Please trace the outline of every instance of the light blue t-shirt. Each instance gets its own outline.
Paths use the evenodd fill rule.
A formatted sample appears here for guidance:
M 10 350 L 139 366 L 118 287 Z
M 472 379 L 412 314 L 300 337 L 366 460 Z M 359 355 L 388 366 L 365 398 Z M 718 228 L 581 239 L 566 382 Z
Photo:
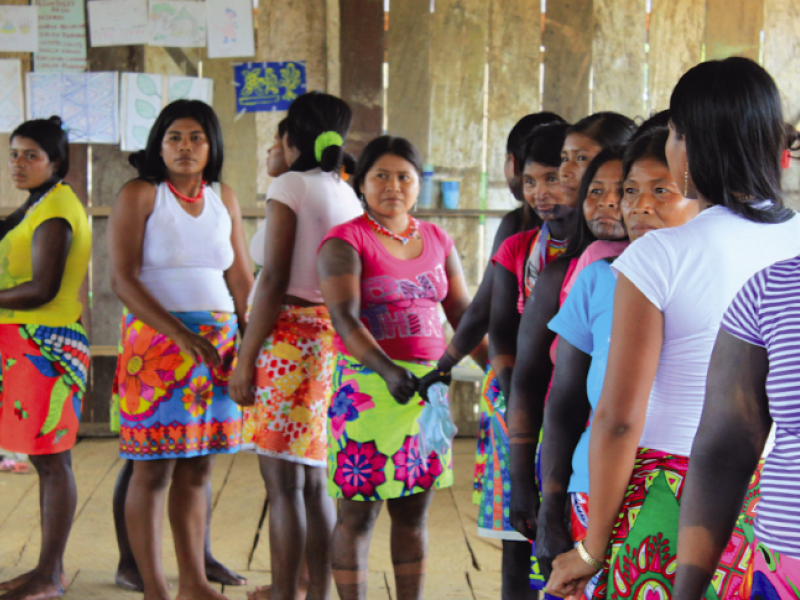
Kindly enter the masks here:
M 600 260 L 586 267 L 579 275 L 566 300 L 557 314 L 549 323 L 548 327 L 562 338 L 592 358 L 587 380 L 587 394 L 593 412 L 599 402 L 607 365 L 612 326 L 613 306 L 616 279 L 607 260 Z M 567 491 L 589 493 L 589 466 L 588 462 L 590 433 L 590 424 L 582 435 L 573 455 L 572 467 L 573 472 Z

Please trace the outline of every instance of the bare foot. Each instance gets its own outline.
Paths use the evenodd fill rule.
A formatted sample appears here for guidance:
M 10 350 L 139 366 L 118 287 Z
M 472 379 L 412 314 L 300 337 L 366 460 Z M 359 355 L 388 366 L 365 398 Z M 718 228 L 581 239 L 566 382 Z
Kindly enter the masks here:
M 140 574 L 136 568 L 120 564 L 115 577 L 115 584 L 122 589 L 139 592 L 144 592 L 144 588 L 143 581 Z
M 33 570 L 18 576 L 15 578 L 4 582 L 0 582 L 0 590 L 11 590 L 16 588 L 27 582 L 33 575 L 34 571 Z M 65 573 L 61 573 L 61 585 L 65 588 L 69 585 L 69 581 Z
M 253 592 L 248 592 L 248 600 L 270 600 L 271 596 L 271 585 L 258 586 Z M 299 587 L 294 600 L 305 600 L 307 593 L 307 587 Z
M 0 598 L 3 600 L 49 600 L 62 597 L 65 593 L 65 589 L 60 580 L 55 582 L 51 580 L 29 577 L 25 582 L 12 589 Z
M 208 581 L 222 584 L 228 586 L 242 586 L 247 584 L 247 579 L 234 572 L 212 557 L 208 557 L 206 560 L 205 568 Z
M 196 588 L 188 589 L 181 589 L 176 597 L 176 600 L 228 600 L 225 596 L 206 583 L 198 585 Z M 4 600 L 1 597 L 0 600 Z

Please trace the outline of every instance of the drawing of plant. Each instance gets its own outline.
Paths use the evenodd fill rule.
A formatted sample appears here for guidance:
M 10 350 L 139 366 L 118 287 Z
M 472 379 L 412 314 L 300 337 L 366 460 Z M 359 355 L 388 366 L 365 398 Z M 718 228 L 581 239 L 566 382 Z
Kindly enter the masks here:
M 192 88 L 192 81 L 188 79 L 184 79 L 175 82 L 170 86 L 169 93 L 169 102 L 179 99 L 187 98 Z
M 159 93 L 155 83 L 152 78 L 145 75 L 137 75 L 137 86 L 142 93 L 149 96 L 156 96 L 160 98 L 160 93 Z
M 288 63 L 288 65 L 280 70 L 281 78 L 280 84 L 285 90 L 283 97 L 284 100 L 292 101 L 298 97 L 295 92 L 301 85 L 301 76 L 300 72 L 293 63 Z

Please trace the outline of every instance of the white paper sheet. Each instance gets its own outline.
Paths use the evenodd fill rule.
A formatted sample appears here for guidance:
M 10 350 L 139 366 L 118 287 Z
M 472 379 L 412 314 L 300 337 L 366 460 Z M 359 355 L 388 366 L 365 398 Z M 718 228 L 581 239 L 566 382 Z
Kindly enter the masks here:
M 34 0 L 33 4 L 38 5 L 39 47 L 34 57 L 33 66 L 36 73 L 79 73 L 87 70 L 86 30 L 86 22 L 84 6 L 84 0 Z
M 148 9 L 147 0 L 90 0 L 87 4 L 89 16 L 90 42 L 92 47 L 146 44 L 148 39 Z
M 156 46 L 185 47 L 206 47 L 206 14 L 205 3 L 188 0 L 149 0 L 149 44 Z
M 206 9 L 208 29 L 208 58 L 249 57 L 253 57 L 255 53 L 252 0 L 206 0 Z
M 151 127 L 163 107 L 174 100 L 183 98 L 201 100 L 211 105 L 213 101 L 213 80 L 201 78 L 178 76 L 163 76 L 158 74 L 136 73 L 122 73 L 121 85 L 122 137 L 121 150 L 126 151 L 135 151 L 145 148 Z
M 32 6 L 0 5 L 0 52 L 38 52 L 38 7 Z
M 114 144 L 119 142 L 118 81 L 118 72 L 94 72 L 74 74 L 44 73 L 26 73 L 26 113 L 28 119 L 39 118 L 47 118 L 54 114 L 60 116 L 66 129 L 70 143 L 93 143 Z
M 0 59 L 0 133 L 10 133 L 24 121 L 24 104 L 21 77 L 21 59 Z

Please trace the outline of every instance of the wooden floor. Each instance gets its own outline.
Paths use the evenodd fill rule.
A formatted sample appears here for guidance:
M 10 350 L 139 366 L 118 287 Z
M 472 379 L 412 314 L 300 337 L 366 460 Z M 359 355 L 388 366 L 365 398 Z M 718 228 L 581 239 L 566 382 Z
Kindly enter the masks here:
M 454 463 L 456 471 L 455 486 L 436 492 L 429 514 L 429 547 L 425 599 L 486 600 L 500 598 L 500 542 L 477 537 L 476 531 L 477 508 L 471 502 L 471 483 L 475 443 L 470 439 L 460 439 L 455 442 Z M 73 462 L 78 488 L 78 508 L 66 555 L 67 574 L 71 582 L 66 598 L 75 600 L 141 598 L 139 594 L 122 591 L 112 584 L 118 558 L 111 509 L 114 483 L 121 465 L 115 440 L 83 440 L 73 449 Z M 249 586 L 221 590 L 232 600 L 244 600 L 247 590 L 270 581 L 270 562 L 266 514 L 269 505 L 257 467 L 257 458 L 251 454 L 241 454 L 217 457 L 213 477 L 213 512 L 211 544 L 215 556 L 230 567 L 249 578 Z M 31 569 L 36 564 L 40 543 L 37 476 L 0 473 L 0 579 L 4 580 Z M 396 597 L 389 551 L 389 520 L 384 509 L 376 526 L 370 552 L 370 600 L 389 600 Z M 170 534 L 167 530 L 164 545 L 165 568 L 175 588 L 177 569 Z

